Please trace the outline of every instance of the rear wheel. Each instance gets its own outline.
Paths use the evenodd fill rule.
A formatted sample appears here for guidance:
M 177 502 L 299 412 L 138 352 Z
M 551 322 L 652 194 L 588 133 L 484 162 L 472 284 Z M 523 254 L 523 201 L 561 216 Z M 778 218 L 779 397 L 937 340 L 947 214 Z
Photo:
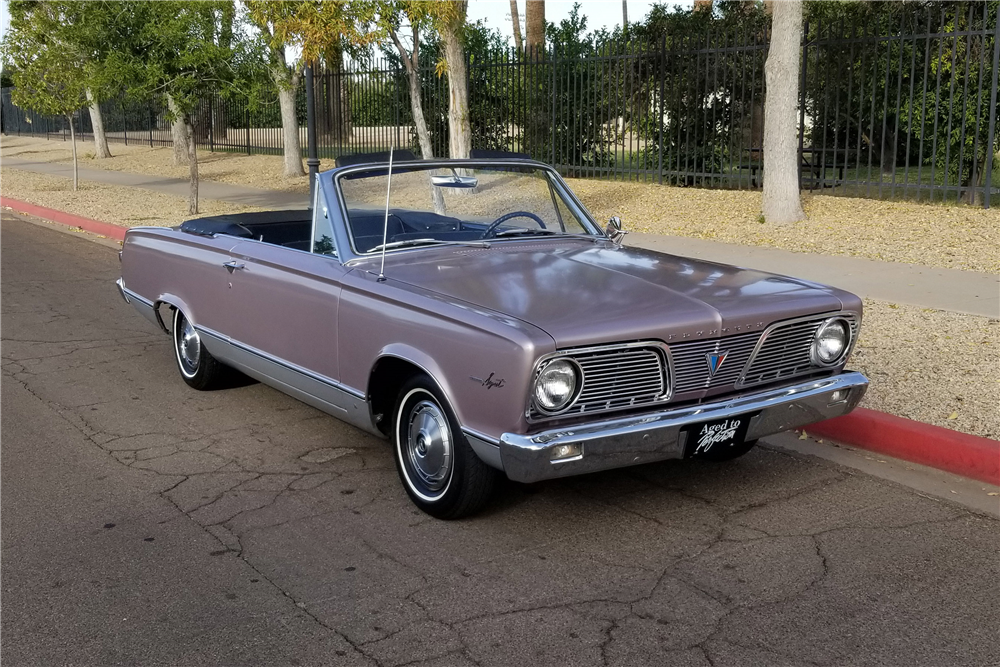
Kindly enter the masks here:
M 729 446 L 723 447 L 714 446 L 706 452 L 702 452 L 696 455 L 696 457 L 705 460 L 716 462 L 722 462 L 732 460 L 742 456 L 752 450 L 757 443 L 756 439 L 739 443 L 735 443 Z
M 180 309 L 174 309 L 172 335 L 178 368 L 185 382 L 190 386 L 199 390 L 211 389 L 219 384 L 225 373 L 225 367 L 213 357 L 203 344 L 197 331 Z
M 473 451 L 463 434 L 453 412 L 438 388 L 427 376 L 419 375 L 408 381 L 401 390 L 396 403 L 393 432 L 397 470 L 404 487 L 411 500 L 424 512 L 441 519 L 456 519 L 474 514 L 489 501 L 496 483 L 497 471 L 483 463 Z

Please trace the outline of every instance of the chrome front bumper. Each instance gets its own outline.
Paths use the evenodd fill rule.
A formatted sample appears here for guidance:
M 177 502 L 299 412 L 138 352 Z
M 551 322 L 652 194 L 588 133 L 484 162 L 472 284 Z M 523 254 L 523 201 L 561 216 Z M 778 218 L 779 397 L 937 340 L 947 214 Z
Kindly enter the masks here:
M 669 459 L 683 458 L 687 447 L 685 427 L 709 421 L 756 413 L 750 422 L 746 439 L 751 440 L 846 414 L 855 408 L 867 389 L 868 379 L 858 372 L 845 372 L 836 376 L 694 406 L 555 429 L 530 435 L 504 434 L 500 440 L 500 456 L 504 470 L 510 479 L 520 482 L 532 482 Z M 552 461 L 553 449 L 563 445 L 582 445 L 582 454 L 568 460 Z M 833 393 L 847 390 L 847 397 L 834 402 Z

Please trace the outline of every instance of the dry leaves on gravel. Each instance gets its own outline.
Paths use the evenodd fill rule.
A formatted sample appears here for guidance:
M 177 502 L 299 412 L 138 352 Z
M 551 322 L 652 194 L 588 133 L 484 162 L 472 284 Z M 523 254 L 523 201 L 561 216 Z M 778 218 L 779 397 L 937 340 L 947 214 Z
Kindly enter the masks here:
M 782 226 L 760 224 L 761 194 L 756 191 L 713 190 L 583 179 L 569 179 L 572 188 L 600 222 L 616 214 L 623 218 L 626 228 L 642 232 L 685 236 L 798 251 L 852 256 L 946 268 L 1000 273 L 1000 211 L 973 207 L 864 199 L 805 193 L 803 201 L 808 221 Z M 199 168 L 203 179 L 266 189 L 308 192 L 308 178 L 284 178 L 282 156 L 200 151 Z M 112 144 L 113 159 L 95 160 L 90 143 L 78 142 L 83 166 L 187 179 L 188 167 L 173 165 L 171 148 Z M 69 143 L 25 137 L 4 137 L 1 155 L 48 161 L 69 162 Z M 333 168 L 333 161 L 323 160 L 321 170 Z
M 808 219 L 803 222 L 778 226 L 760 222 L 761 194 L 755 191 L 712 190 L 643 184 L 571 179 L 571 186 L 599 221 L 614 215 L 622 216 L 626 228 L 641 232 L 694 237 L 726 242 L 779 248 L 793 251 L 855 256 L 878 260 L 910 263 L 936 267 L 1000 273 L 1000 210 L 962 206 L 948 206 L 806 194 L 803 203 Z
M 1000 438 L 1000 320 L 866 299 L 860 339 L 848 366 L 867 375 L 872 382 L 862 406 L 907 418 L 993 439 Z
M 71 180 L 63 177 L 35 173 L 4 167 L 0 181 L 4 195 L 27 202 L 126 227 L 139 226 L 172 226 L 192 217 L 188 212 L 188 202 L 186 198 L 128 187 L 81 181 L 79 191 L 71 190 Z M 212 215 L 260 210 L 256 208 L 205 199 L 199 203 L 200 215 Z

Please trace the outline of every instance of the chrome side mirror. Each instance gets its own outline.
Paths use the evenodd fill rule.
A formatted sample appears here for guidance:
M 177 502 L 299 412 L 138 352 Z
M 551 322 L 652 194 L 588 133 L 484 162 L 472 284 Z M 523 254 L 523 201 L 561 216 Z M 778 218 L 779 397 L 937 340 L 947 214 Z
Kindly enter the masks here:
M 622 230 L 622 223 L 620 217 L 616 216 L 612 216 L 609 221 L 604 231 L 607 237 L 613 242 L 620 246 L 623 238 L 629 232 Z

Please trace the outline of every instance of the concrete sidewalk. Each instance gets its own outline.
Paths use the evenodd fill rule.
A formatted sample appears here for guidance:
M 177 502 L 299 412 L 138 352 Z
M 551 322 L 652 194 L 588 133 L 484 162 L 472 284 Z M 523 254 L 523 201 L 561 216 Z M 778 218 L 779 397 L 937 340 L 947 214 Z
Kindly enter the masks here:
M 644 234 L 632 234 L 626 237 L 626 244 L 658 251 L 751 268 L 797 277 L 845 289 L 863 297 L 940 310 L 1000 318 L 1000 275 L 930 267 L 911 264 L 878 261 L 855 257 L 794 252 L 771 248 L 723 243 L 693 238 Z
M 199 197 L 244 205 L 268 208 L 308 208 L 308 194 L 260 189 L 199 179 Z M 118 171 L 80 167 L 78 173 L 80 179 L 114 185 L 134 187 L 187 198 L 189 194 L 189 180 Z M 5 166 L 31 172 L 72 178 L 72 164 L 32 161 L 6 156 L 2 161 Z
M 794 252 L 771 248 L 724 243 L 693 238 L 642 234 L 632 234 L 625 238 L 628 245 L 798 277 L 842 288 L 864 297 L 940 310 L 1000 318 L 1000 276 L 994 274 L 946 269 L 844 256 Z M 308 196 L 304 194 L 266 190 L 202 180 L 199 187 L 202 198 L 267 208 L 304 208 L 308 206 Z M 139 188 L 188 197 L 188 180 L 89 168 L 79 168 L 80 179 Z M 72 177 L 71 165 L 32 161 L 15 158 L 4 158 L 3 165 L 32 172 Z

